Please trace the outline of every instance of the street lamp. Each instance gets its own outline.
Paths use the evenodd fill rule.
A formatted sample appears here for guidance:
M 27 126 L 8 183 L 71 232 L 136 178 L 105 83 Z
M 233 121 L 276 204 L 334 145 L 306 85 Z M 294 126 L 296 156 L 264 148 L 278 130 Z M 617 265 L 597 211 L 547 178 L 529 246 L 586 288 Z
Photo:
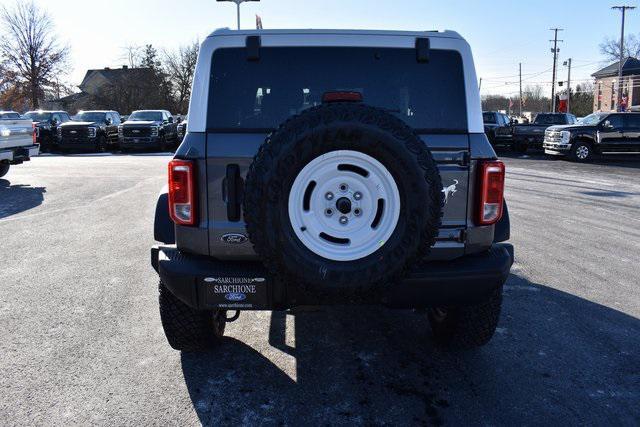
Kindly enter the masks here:
M 232 2 L 236 4 L 237 8 L 237 29 L 240 30 L 240 7 L 241 3 L 250 1 L 254 2 L 258 2 L 261 0 L 216 0 L 219 2 Z

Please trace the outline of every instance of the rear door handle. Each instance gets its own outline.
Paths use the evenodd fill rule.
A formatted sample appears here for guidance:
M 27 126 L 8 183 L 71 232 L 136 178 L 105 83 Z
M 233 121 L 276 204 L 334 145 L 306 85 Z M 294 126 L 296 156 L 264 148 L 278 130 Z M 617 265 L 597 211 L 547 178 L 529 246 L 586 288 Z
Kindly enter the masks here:
M 226 170 L 226 176 L 223 182 L 223 192 L 227 205 L 227 217 L 229 221 L 234 222 L 240 221 L 241 215 L 241 206 L 243 195 L 243 181 L 240 175 L 240 168 L 238 164 L 228 164 Z

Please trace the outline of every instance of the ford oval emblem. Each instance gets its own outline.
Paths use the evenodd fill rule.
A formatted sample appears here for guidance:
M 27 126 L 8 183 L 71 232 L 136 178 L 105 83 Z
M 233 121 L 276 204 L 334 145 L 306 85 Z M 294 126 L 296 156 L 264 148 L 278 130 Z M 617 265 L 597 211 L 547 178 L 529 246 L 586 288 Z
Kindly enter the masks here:
M 231 244 L 242 244 L 248 241 L 248 239 L 246 235 L 238 233 L 227 233 L 229 234 L 224 234 L 221 238 L 221 239 L 224 243 Z
M 229 301 L 242 301 L 246 299 L 246 294 L 242 293 L 228 293 L 225 295 L 225 299 L 226 299 Z

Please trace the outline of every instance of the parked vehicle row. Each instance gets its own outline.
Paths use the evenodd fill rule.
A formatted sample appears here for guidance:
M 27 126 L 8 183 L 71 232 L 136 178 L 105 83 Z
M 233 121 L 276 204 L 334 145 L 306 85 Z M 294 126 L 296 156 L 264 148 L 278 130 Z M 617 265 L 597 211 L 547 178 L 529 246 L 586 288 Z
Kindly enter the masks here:
M 595 113 L 579 120 L 573 114 L 559 113 L 539 113 L 531 124 L 517 124 L 506 115 L 499 112 L 483 112 L 484 130 L 492 145 L 496 148 L 506 147 L 520 153 L 525 153 L 530 149 L 543 149 L 548 156 L 565 156 L 574 161 L 588 161 L 598 154 L 623 153 L 640 153 L 640 113 Z
M 0 178 L 8 173 L 11 165 L 17 165 L 30 160 L 31 157 L 39 154 L 39 146 L 36 142 L 36 136 L 33 122 L 29 119 L 22 119 L 18 113 L 10 112 L 0 111 Z
M 118 150 L 127 151 L 133 149 L 155 149 L 166 150 L 175 148 L 181 141 L 184 136 L 185 126 L 182 134 L 178 136 L 178 126 L 180 118 L 174 119 L 170 112 L 165 110 L 146 110 L 134 111 L 131 115 L 121 116 L 117 111 L 109 110 L 102 110 L 82 111 L 72 118 L 66 111 L 44 111 L 40 110 L 26 112 L 22 117 L 34 124 L 36 141 L 40 146 L 42 152 L 59 151 L 67 152 L 74 151 L 97 151 L 102 152 Z M 5 116 L 10 113 L 16 118 L 21 118 L 20 114 L 13 112 L 4 112 Z

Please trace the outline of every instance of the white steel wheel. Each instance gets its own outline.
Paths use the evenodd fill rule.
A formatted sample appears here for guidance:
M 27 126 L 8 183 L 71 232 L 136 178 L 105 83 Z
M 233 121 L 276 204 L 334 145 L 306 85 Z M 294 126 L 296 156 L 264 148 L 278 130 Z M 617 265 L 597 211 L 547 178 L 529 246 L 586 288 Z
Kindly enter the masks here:
M 299 172 L 290 191 L 288 203 L 288 210 L 290 222 L 297 237 L 312 252 L 326 259 L 337 261 L 352 261 L 367 257 L 384 245 L 394 232 L 398 223 L 401 208 L 399 190 L 393 177 L 384 165 L 372 157 L 361 152 L 348 150 L 340 150 L 327 153 L 316 158 L 309 163 Z

